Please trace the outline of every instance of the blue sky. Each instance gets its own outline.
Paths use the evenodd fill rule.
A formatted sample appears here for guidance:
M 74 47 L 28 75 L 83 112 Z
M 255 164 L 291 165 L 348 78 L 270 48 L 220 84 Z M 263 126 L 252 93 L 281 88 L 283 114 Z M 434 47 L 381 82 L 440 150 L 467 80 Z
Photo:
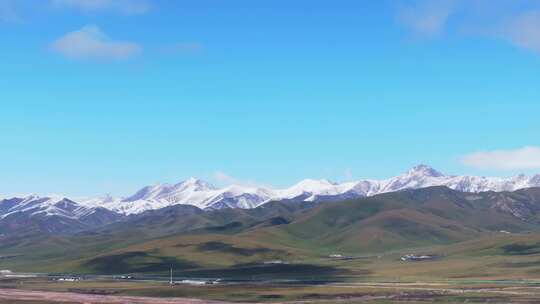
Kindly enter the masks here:
M 75 195 L 128 194 L 144 185 L 157 182 L 176 182 L 193 175 L 219 183 L 238 181 L 284 187 L 304 178 L 327 178 L 338 181 L 366 178 L 387 178 L 422 162 L 448 173 L 510 176 L 522 172 L 530 174 L 540 172 L 540 123 L 540 2 L 516 0 L 365 1 L 199 0 L 157 1 L 129 0 L 62 0 L 34 1 L 0 0 L 0 104 L 1 108 L 0 195 L 34 192 Z

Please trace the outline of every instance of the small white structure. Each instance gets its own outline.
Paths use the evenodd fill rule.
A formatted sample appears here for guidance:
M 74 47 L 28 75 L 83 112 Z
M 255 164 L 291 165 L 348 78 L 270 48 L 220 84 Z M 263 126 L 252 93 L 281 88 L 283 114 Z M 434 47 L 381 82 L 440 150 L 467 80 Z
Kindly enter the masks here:
M 338 258 L 343 258 L 344 256 L 340 254 L 332 254 L 327 257 L 332 258 L 336 258 L 340 259 Z
M 207 285 L 215 285 L 220 283 L 218 282 L 222 281 L 220 279 L 214 280 L 193 280 L 185 279 L 187 280 L 176 281 L 173 283 L 174 285 L 181 284 L 198 286 Z
M 57 281 L 66 282 L 77 282 L 83 280 L 79 277 L 61 277 L 57 279 Z
M 347 256 L 340 254 L 332 254 L 327 257 L 331 259 L 342 260 L 351 260 L 355 258 L 351 256 Z
M 134 277 L 130 275 L 121 275 L 119 278 L 123 280 L 130 280 L 134 279 Z
M 178 282 L 174 282 L 177 284 L 195 285 L 206 285 L 206 281 L 192 280 L 182 280 Z
M 12 271 L 8 270 L 0 270 L 0 277 L 7 277 L 13 274 Z
M 430 255 L 422 255 L 408 254 L 401 257 L 402 262 L 403 261 L 424 261 L 433 259 L 434 257 Z
M 281 260 L 271 260 L 269 261 L 265 261 L 262 263 L 266 265 L 279 264 L 287 264 L 289 263 Z

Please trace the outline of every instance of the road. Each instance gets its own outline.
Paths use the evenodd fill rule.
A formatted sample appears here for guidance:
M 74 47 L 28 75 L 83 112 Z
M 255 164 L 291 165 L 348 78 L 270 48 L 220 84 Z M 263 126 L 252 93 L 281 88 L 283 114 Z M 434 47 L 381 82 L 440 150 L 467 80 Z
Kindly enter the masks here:
M 165 299 L 159 298 L 137 297 L 100 295 L 92 295 L 61 292 L 28 291 L 24 290 L 8 289 L 0 289 L 0 303 L 10 303 L 14 301 L 29 301 L 49 303 L 64 303 L 99 304 L 127 304 L 125 303 L 134 304 L 230 304 L 225 302 L 180 298 L 169 298 Z

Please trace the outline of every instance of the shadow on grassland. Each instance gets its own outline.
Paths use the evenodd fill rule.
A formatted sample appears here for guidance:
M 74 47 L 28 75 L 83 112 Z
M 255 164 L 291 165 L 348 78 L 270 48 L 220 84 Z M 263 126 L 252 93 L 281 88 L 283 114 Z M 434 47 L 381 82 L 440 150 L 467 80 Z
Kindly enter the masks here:
M 329 266 L 325 266 L 309 264 L 253 264 L 239 264 L 231 267 L 215 269 L 191 270 L 182 272 L 182 276 L 195 277 L 238 279 L 278 280 L 284 280 L 291 279 L 316 282 L 319 281 L 339 281 L 338 277 L 353 274 L 350 270 Z M 354 275 L 370 275 L 371 272 L 367 270 L 354 270 Z
M 286 253 L 283 251 L 275 250 L 267 248 L 248 248 L 236 247 L 230 244 L 225 243 L 216 241 L 212 241 L 197 245 L 197 250 L 205 252 L 220 252 L 227 253 L 244 256 L 252 256 L 258 254 L 271 254 L 269 253 L 285 255 Z
M 513 243 L 515 244 L 511 244 L 500 247 L 502 248 L 505 255 L 531 255 L 540 253 L 540 243 L 530 244 L 523 244 Z
M 314 283 L 321 282 L 340 281 L 340 277 L 351 275 L 369 276 L 371 272 L 367 270 L 350 270 L 336 267 L 310 264 L 301 264 L 278 262 L 239 264 L 229 267 L 208 269 L 192 262 L 182 260 L 172 257 L 155 256 L 146 252 L 128 252 L 119 254 L 96 257 L 86 262 L 82 265 L 86 271 L 98 274 L 146 273 L 148 274 L 167 273 L 172 265 L 175 270 L 175 275 L 182 277 L 207 278 L 218 278 L 240 280 L 299 280 L 305 282 L 309 281 Z M 242 254 L 251 254 L 252 252 L 246 253 Z
M 195 263 L 178 259 L 173 257 L 154 256 L 145 252 L 127 252 L 119 254 L 103 256 L 92 259 L 84 263 L 83 267 L 95 273 L 104 274 L 140 273 L 158 273 L 170 271 L 169 270 L 171 266 L 175 269 L 179 270 L 194 269 L 199 267 L 199 265 Z

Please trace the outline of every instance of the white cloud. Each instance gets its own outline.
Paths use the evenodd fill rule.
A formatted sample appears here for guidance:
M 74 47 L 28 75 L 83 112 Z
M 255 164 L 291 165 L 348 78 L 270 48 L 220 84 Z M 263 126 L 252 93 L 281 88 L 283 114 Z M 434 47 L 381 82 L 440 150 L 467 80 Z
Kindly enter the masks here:
M 248 180 L 244 180 L 233 177 L 221 171 L 217 171 L 213 173 L 212 177 L 215 181 L 220 183 L 224 185 L 236 185 L 250 187 L 261 187 L 272 188 L 268 185 L 264 185 L 253 181 Z
M 152 8 L 149 2 L 145 0 L 51 0 L 53 5 L 59 7 L 72 8 L 87 12 L 108 11 L 112 11 L 124 14 L 132 15 L 143 14 L 147 12 Z
M 235 178 L 226 174 L 225 173 L 220 171 L 216 171 L 212 176 L 216 181 L 227 184 L 236 184 L 236 182 L 239 181 Z
M 69 58 L 82 59 L 88 58 L 91 59 L 128 59 L 140 53 L 142 48 L 137 43 L 122 41 L 116 41 L 112 40 L 95 25 L 88 25 L 77 31 L 70 32 L 55 41 L 51 45 L 51 49 Z
M 344 177 L 346 181 L 348 181 L 353 180 L 353 176 L 352 169 L 348 168 L 346 168 L 344 172 Z
M 15 6 L 15 2 L 12 0 L 0 0 L 0 21 L 3 22 L 15 22 L 20 21 L 20 17 L 17 11 Z
M 519 149 L 511 150 L 501 150 L 477 152 L 466 156 L 462 158 L 463 163 L 470 166 L 483 169 L 511 170 L 524 169 L 536 169 L 540 168 L 540 147 L 527 146 Z
M 456 1 L 452 0 L 441 0 L 437 1 L 425 0 L 417 0 L 419 1 L 414 1 L 400 7 L 398 14 L 398 18 L 400 21 L 414 32 L 418 34 L 431 36 L 441 33 L 444 29 L 448 20 L 456 7 Z
M 442 34 L 446 32 L 467 33 L 471 35 L 505 40 L 517 47 L 531 50 L 540 53 L 540 1 L 536 0 L 436 0 L 401 0 L 397 13 L 397 19 L 413 33 L 418 35 L 430 37 Z
M 540 10 L 525 13 L 515 17 L 511 20 L 499 31 L 501 35 L 514 44 L 523 48 L 532 50 L 540 53 Z

